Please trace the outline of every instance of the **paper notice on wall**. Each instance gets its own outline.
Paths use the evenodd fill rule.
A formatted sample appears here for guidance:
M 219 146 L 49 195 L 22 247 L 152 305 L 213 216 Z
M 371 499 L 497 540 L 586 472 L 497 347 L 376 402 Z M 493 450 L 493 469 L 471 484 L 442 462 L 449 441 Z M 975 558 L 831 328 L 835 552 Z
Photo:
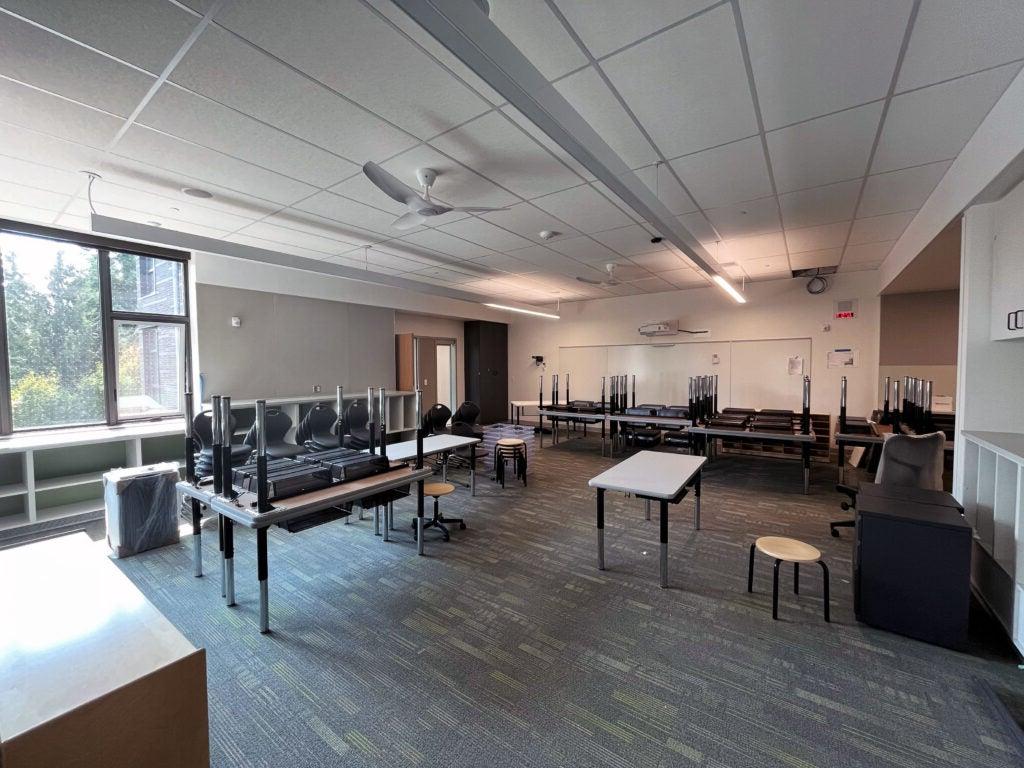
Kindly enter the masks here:
M 828 350 L 827 357 L 827 368 L 857 367 L 858 363 L 858 350 L 847 348 L 841 349 L 836 349 Z
M 799 356 L 793 356 L 788 358 L 788 365 L 787 367 L 789 375 L 803 375 L 804 363 L 803 357 L 798 355 Z

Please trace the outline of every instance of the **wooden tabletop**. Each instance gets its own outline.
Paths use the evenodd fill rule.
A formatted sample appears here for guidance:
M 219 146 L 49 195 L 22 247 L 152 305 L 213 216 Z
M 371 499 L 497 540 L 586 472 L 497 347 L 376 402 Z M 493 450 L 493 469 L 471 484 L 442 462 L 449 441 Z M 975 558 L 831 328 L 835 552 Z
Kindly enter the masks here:
M 701 469 L 707 461 L 705 457 L 648 451 L 640 451 L 590 480 L 589 487 L 635 494 L 658 499 L 674 499 Z

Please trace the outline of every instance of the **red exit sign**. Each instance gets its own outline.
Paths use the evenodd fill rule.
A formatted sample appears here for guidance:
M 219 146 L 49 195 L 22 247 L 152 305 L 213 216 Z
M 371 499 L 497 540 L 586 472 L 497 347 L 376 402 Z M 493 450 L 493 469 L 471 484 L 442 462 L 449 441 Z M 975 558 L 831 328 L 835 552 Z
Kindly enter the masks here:
M 858 308 L 856 299 L 848 299 L 846 300 L 838 300 L 834 302 L 833 307 L 834 311 L 833 313 L 834 319 L 852 319 L 856 318 Z
M 856 311 L 841 311 L 835 313 L 834 316 L 835 319 L 848 319 L 856 317 Z

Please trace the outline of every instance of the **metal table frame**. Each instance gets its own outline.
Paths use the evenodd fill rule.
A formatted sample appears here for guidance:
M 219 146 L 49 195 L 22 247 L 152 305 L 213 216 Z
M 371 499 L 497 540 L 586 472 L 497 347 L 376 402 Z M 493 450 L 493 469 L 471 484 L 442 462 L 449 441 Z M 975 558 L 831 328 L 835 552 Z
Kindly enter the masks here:
M 805 495 L 809 493 L 810 473 L 810 449 L 816 440 L 816 434 L 812 431 L 806 434 L 802 433 L 776 433 L 764 431 L 731 429 L 718 427 L 690 427 L 688 433 L 703 438 L 704 455 L 708 455 L 711 441 L 706 438 L 730 438 L 738 440 L 749 440 L 763 442 L 775 442 L 794 443 L 800 446 L 803 469 L 803 491 Z

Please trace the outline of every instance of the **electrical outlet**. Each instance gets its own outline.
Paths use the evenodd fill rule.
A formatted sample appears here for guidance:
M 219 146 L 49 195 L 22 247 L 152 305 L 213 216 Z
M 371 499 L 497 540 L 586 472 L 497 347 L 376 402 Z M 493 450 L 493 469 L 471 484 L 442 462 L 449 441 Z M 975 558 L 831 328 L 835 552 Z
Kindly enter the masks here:
M 313 388 L 313 392 L 316 393 L 320 393 L 322 389 L 323 388 L 319 385 L 314 385 Z

